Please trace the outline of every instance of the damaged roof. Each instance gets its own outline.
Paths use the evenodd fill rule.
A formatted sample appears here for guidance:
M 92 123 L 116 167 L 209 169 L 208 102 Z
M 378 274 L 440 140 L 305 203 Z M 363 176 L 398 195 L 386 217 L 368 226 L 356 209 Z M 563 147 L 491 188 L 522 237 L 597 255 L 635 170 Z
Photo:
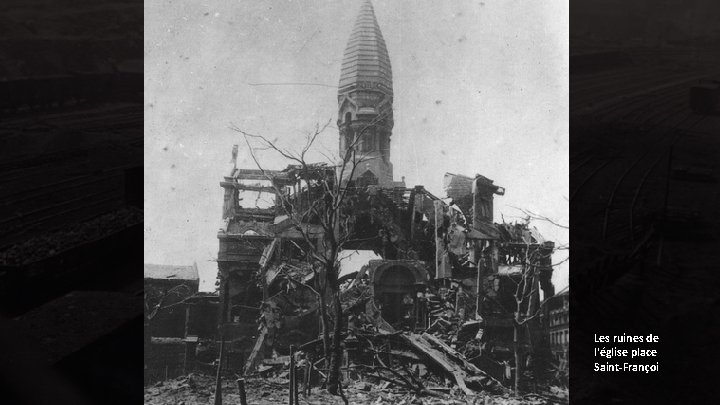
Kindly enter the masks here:
M 147 264 L 144 264 L 144 279 L 164 279 L 195 280 L 199 280 L 198 270 L 196 264 L 190 265 L 169 265 Z
M 506 242 L 516 242 L 528 244 L 542 244 L 546 242 L 545 238 L 540 233 L 537 228 L 528 226 L 527 224 L 517 223 L 512 224 L 508 223 L 504 223 L 495 225 L 499 232 L 502 240 Z

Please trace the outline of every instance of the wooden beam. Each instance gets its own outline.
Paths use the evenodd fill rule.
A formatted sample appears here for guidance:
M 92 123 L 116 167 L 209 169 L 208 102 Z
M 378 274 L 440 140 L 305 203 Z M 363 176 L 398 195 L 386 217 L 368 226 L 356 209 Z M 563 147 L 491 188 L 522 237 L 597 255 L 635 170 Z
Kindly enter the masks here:
M 457 385 L 466 395 L 473 395 L 476 394 L 465 385 L 466 372 L 456 365 L 441 352 L 430 346 L 430 344 L 419 335 L 413 333 L 405 335 L 400 335 L 415 348 L 427 356 L 454 378 Z
M 259 355 L 264 344 L 265 338 L 267 334 L 267 328 L 263 325 L 259 335 L 251 352 L 247 360 L 243 371 L 243 375 L 247 375 L 254 368 L 257 363 Z
M 264 181 L 272 180 L 277 183 L 284 184 L 290 184 L 296 180 L 286 172 L 270 170 L 260 171 L 261 170 L 243 169 L 236 169 L 234 172 L 232 177 L 236 179 L 247 180 L 266 180 Z
M 272 193 L 276 193 L 276 189 L 270 186 L 247 185 L 238 183 L 224 181 L 219 183 L 221 186 L 227 188 L 234 188 L 239 190 L 248 191 L 252 191 Z

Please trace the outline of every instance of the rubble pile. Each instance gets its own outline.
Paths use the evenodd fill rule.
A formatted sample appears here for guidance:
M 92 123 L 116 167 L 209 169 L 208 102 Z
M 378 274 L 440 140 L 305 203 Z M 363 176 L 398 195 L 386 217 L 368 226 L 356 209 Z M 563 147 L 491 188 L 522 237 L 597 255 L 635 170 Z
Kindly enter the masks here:
M 488 350 L 488 342 L 483 340 L 485 324 L 482 319 L 463 320 L 457 313 L 458 289 L 437 288 L 427 288 L 422 296 L 429 308 L 427 315 L 429 326 L 424 329 L 416 325 L 401 322 L 395 325 L 401 330 L 392 327 L 380 317 L 368 316 L 367 308 L 374 305 L 368 292 L 369 286 L 362 282 L 349 284 L 342 292 L 343 312 L 347 315 L 348 325 L 347 334 L 344 338 L 346 355 L 343 371 L 345 382 L 350 386 L 359 381 L 372 386 L 400 390 L 424 398 L 501 396 L 510 394 L 511 366 L 508 362 L 498 362 Z M 327 372 L 323 367 L 321 340 L 317 339 L 302 346 L 296 354 L 296 361 L 304 384 L 319 385 Z M 289 373 L 290 356 L 279 356 L 275 353 L 273 357 L 262 361 L 250 375 L 266 378 L 287 378 Z M 558 388 L 555 394 L 533 394 L 544 401 L 548 398 L 562 402 L 562 389 Z
M 506 393 L 497 395 L 479 394 L 469 397 L 462 396 L 450 389 L 444 390 L 438 389 L 435 396 L 420 395 L 394 386 L 388 382 L 376 382 L 371 379 L 357 379 L 345 384 L 344 392 L 350 404 L 367 404 L 420 405 L 424 404 L 451 405 L 480 404 L 509 405 L 543 405 L 567 403 L 568 390 L 550 386 L 549 392 L 516 396 Z M 195 405 L 212 403 L 216 384 L 214 376 L 195 373 L 162 382 L 145 388 L 144 403 L 148 405 L 174 404 L 179 405 Z M 245 385 L 247 403 L 257 405 L 288 403 L 289 383 L 288 378 L 276 377 L 248 378 Z M 325 390 L 313 389 L 309 396 L 300 388 L 299 404 L 344 404 L 340 397 L 328 394 Z M 235 379 L 228 375 L 223 380 L 222 387 L 223 403 L 239 404 L 240 400 Z

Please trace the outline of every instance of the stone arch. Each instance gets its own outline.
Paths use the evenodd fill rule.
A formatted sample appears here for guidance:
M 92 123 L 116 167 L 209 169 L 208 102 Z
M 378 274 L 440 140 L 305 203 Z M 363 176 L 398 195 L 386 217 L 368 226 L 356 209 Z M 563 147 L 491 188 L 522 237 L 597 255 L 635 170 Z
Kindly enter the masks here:
M 379 307 L 383 319 L 395 327 L 401 327 L 407 323 L 413 323 L 414 315 L 414 302 L 418 285 L 427 282 L 427 272 L 411 263 L 398 261 L 386 261 L 378 266 L 372 273 L 374 299 L 376 307 Z
M 428 279 L 427 272 L 417 266 L 407 262 L 395 261 L 386 261 L 375 268 L 373 275 L 373 281 L 375 285 L 384 277 L 385 273 L 393 270 L 391 269 L 402 268 L 408 270 L 413 278 L 413 284 L 420 283 L 425 283 Z

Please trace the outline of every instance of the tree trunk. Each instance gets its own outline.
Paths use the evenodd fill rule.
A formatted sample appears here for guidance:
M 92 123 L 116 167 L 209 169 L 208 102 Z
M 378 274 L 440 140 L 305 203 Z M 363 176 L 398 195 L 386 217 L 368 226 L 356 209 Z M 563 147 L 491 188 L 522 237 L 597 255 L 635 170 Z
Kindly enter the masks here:
M 340 381 L 342 358 L 343 353 L 341 341 L 342 321 L 342 308 L 339 291 L 334 294 L 335 308 L 335 316 L 333 341 L 330 370 L 327 391 L 334 395 L 338 395 L 340 391 Z
M 323 353 L 325 357 L 325 367 L 326 369 L 330 367 L 330 334 L 329 327 L 328 310 L 326 300 L 326 290 L 322 288 L 319 292 L 319 305 L 321 325 L 322 331 L 323 349 Z
M 520 326 L 518 323 L 518 318 L 514 323 L 514 353 L 515 365 L 514 388 L 515 394 L 519 395 L 520 380 L 521 372 L 521 364 L 522 364 L 519 347 L 519 330 Z

